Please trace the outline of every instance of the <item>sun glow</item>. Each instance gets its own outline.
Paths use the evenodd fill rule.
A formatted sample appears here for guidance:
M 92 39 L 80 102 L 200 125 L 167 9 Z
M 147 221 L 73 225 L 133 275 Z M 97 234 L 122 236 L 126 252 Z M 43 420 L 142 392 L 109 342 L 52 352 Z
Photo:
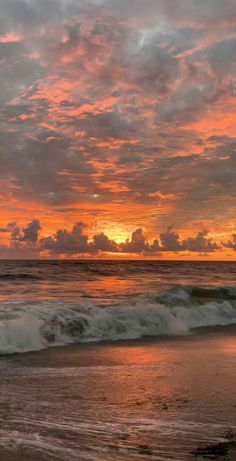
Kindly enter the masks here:
M 119 223 L 120 224 L 115 223 L 111 223 L 106 227 L 103 226 L 102 228 L 102 232 L 104 232 L 109 238 L 109 239 L 113 240 L 117 243 L 121 243 L 126 241 L 126 240 L 130 238 L 131 232 L 134 229 L 129 229 L 125 226 L 123 226 Z

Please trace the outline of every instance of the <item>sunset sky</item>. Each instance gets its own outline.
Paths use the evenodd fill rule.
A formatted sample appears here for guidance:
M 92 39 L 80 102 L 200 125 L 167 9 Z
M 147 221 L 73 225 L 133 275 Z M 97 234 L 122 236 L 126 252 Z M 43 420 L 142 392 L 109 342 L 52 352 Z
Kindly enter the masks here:
M 0 174 L 0 258 L 29 257 L 82 257 L 188 259 L 236 259 L 236 0 L 0 0 L 0 59 L 1 67 L 0 106 L 1 117 L 0 150 L 1 161 Z

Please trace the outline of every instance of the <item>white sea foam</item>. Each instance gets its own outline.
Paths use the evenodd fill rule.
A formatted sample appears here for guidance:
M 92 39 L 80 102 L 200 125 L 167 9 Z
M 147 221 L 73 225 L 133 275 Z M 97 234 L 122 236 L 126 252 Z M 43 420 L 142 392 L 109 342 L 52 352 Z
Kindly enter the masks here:
M 80 342 L 113 341 L 124 339 L 134 339 L 149 336 L 172 335 L 179 335 L 188 333 L 191 329 L 199 327 L 236 324 L 236 289 L 232 287 L 223 287 L 215 289 L 208 289 L 185 287 L 179 287 L 174 290 L 146 298 L 142 297 L 104 308 L 91 303 L 80 303 L 76 305 L 60 305 L 53 303 L 44 303 L 31 305 L 22 303 L 1 303 L 0 308 L 0 354 L 9 354 L 40 350 L 50 347 Z

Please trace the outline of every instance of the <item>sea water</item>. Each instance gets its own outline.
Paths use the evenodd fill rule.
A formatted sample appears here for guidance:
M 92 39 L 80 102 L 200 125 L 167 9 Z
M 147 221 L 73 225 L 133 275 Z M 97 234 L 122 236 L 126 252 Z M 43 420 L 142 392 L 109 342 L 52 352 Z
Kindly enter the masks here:
M 189 333 L 193 328 L 220 325 L 236 324 L 236 263 L 177 262 L 91 261 L 76 262 L 54 261 L 47 262 L 39 261 L 2 261 L 0 265 L 0 354 L 9 354 L 40 350 L 50 347 L 83 342 L 115 341 L 123 339 L 135 339 L 149 336 L 178 335 Z
M 191 452 L 199 445 L 222 440 L 228 430 L 236 430 L 236 402 L 235 395 L 236 363 L 236 264 L 212 262 L 70 261 L 1 261 L 0 269 L 0 460 L 9 461 L 81 460 L 112 461 L 137 460 L 190 461 L 195 459 Z

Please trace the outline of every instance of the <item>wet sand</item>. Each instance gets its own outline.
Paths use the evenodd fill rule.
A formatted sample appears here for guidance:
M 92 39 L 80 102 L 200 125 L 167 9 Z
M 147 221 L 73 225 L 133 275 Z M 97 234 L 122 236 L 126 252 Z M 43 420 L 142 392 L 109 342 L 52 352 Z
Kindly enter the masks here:
M 0 388 L 0 460 L 9 461 L 82 460 L 113 461 L 136 460 L 189 461 L 197 459 L 190 453 L 199 446 L 224 440 L 224 436 L 229 427 L 236 431 L 236 342 L 235 327 L 201 331 L 190 336 L 111 343 L 80 345 L 9 357 L 2 357 L 0 364 L 1 375 Z M 236 457 L 235 449 L 231 448 L 226 457 L 215 459 L 235 461 Z

